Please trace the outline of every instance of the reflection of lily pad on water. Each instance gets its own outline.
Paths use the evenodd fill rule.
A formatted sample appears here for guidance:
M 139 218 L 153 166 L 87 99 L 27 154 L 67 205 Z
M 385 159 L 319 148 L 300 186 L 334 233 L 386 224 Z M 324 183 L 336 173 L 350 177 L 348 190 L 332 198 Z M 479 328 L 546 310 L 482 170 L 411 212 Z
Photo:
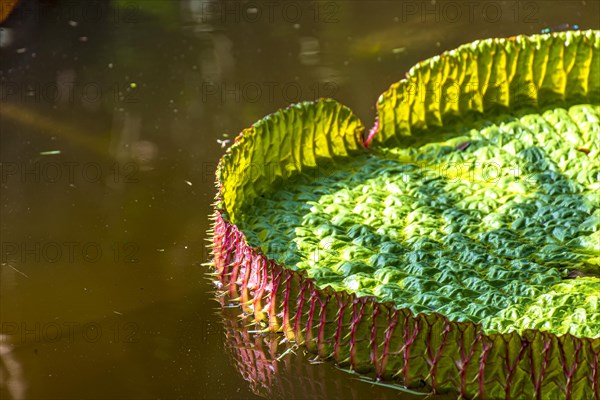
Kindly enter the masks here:
M 371 398 L 380 400 L 393 399 L 397 400 L 400 392 L 403 400 L 454 400 L 456 396 L 449 394 L 445 396 L 428 396 L 426 392 L 407 390 L 400 386 L 378 382 L 324 362 L 304 353 L 296 344 L 283 341 L 278 334 L 263 334 L 255 332 L 245 318 L 239 318 L 239 310 L 236 314 L 230 308 L 224 307 L 221 312 L 226 337 L 225 348 L 233 360 L 236 368 L 254 393 L 264 398 L 293 400 L 320 399 L 324 400 L 336 398 L 349 400 Z M 228 299 L 221 298 L 222 305 Z
M 283 331 L 288 338 L 305 343 L 309 350 L 361 372 L 372 372 L 382 378 L 399 380 L 410 388 L 424 382 L 434 390 L 456 390 L 465 396 L 501 397 L 586 398 L 598 393 L 598 354 L 600 350 L 599 268 L 600 242 L 600 33 L 590 31 L 477 42 L 415 66 L 406 80 L 393 85 L 378 101 L 378 122 L 369 135 L 367 152 L 361 146 L 362 124 L 349 110 L 330 100 L 297 105 L 263 119 L 241 135 L 222 160 L 218 172 L 220 188 L 215 237 L 215 265 L 227 290 L 242 301 L 243 308 L 271 330 Z

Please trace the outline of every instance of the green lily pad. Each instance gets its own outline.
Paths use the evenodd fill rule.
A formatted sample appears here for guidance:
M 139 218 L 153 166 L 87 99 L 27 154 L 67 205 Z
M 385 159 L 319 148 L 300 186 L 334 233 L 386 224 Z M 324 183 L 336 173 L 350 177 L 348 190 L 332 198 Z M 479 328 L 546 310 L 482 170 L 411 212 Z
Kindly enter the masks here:
M 363 142 L 364 126 L 352 112 L 332 99 L 298 104 L 269 116 L 243 132 L 218 165 L 217 221 L 215 225 L 215 266 L 231 295 L 240 296 L 258 321 L 267 321 L 270 330 L 283 331 L 288 338 L 305 343 L 309 350 L 365 373 L 371 371 L 381 378 L 395 378 L 411 388 L 423 380 L 435 390 L 455 390 L 464 396 L 570 398 L 591 398 L 598 390 L 600 339 L 600 229 L 600 32 L 586 31 L 479 41 L 420 63 L 378 99 L 378 121 Z M 548 365 L 551 356 L 561 360 Z

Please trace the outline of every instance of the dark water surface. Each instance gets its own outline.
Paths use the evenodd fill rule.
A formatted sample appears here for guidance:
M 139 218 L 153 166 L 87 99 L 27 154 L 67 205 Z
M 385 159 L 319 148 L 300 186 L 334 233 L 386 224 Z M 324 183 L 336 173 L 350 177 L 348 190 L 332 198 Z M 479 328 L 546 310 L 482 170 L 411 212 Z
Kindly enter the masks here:
M 300 350 L 278 359 L 277 340 L 251 336 L 229 308 L 223 315 L 201 264 L 209 258 L 205 243 L 214 193 L 214 168 L 224 150 L 218 140 L 228 140 L 263 116 L 296 101 L 331 96 L 352 108 L 371 127 L 376 98 L 418 61 L 476 39 L 536 32 L 576 24 L 582 29 L 599 28 L 600 3 L 596 1 L 424 1 L 306 1 L 230 2 L 202 0 L 86 1 L 22 1 L 0 30 L 0 131 L 1 190 L 0 397 L 10 399 L 254 398 L 258 395 L 281 398 L 413 398 L 404 393 L 364 383 L 328 364 L 313 364 Z

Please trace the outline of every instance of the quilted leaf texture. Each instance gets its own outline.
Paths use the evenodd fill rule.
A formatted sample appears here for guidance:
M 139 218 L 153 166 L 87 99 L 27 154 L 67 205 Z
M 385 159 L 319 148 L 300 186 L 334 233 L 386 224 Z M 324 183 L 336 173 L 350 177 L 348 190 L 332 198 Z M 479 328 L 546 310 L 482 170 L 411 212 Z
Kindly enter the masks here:
M 279 332 L 315 354 L 352 369 L 413 388 L 426 387 L 434 393 L 455 392 L 464 398 L 511 399 L 600 399 L 600 336 L 598 299 L 600 239 L 598 233 L 597 184 L 600 87 L 600 33 L 594 30 L 478 41 L 417 64 L 403 80 L 393 85 L 377 102 L 378 120 L 363 144 L 364 126 L 349 109 L 331 100 L 297 104 L 267 117 L 242 133 L 218 165 L 217 180 L 218 190 L 213 238 L 214 265 L 221 288 L 267 331 Z M 389 197 L 381 215 L 372 215 L 357 225 L 350 213 L 325 215 L 307 211 L 278 214 L 269 201 L 283 209 L 303 200 L 303 194 L 277 190 L 298 181 L 350 169 L 348 184 L 358 185 L 357 171 L 364 166 L 382 167 L 371 161 L 399 153 L 426 156 L 428 147 L 444 157 L 461 157 L 471 151 L 494 157 L 499 147 L 541 170 L 535 183 L 548 191 L 514 209 L 516 217 L 508 222 L 512 230 L 528 229 L 533 245 L 505 248 L 512 235 L 504 214 L 488 213 L 486 195 L 476 204 L 484 211 L 468 210 L 488 215 L 479 223 L 448 224 L 443 234 L 428 225 L 430 216 L 413 212 L 399 217 L 391 211 L 396 198 Z M 500 240 L 497 253 L 488 259 L 467 248 L 459 251 L 472 265 L 488 272 L 484 280 L 462 277 L 465 300 L 484 297 L 491 307 L 480 307 L 473 317 L 447 312 L 434 301 L 460 295 L 456 291 L 439 298 L 443 279 L 452 279 L 452 263 L 433 268 L 425 262 L 442 256 L 436 244 L 458 237 L 450 229 L 464 229 L 489 244 Z M 302 269 L 302 248 L 330 238 L 343 238 L 335 257 L 347 257 L 347 261 L 332 262 L 321 255 L 310 255 Z M 570 204 L 586 214 L 581 223 L 546 224 L 575 217 L 568 208 L 544 208 L 542 200 L 560 198 L 568 202 L 585 189 L 591 191 L 586 200 Z M 273 241 L 288 242 L 304 229 L 298 221 L 323 218 L 323 223 L 311 227 L 296 252 L 278 252 Z M 384 217 L 407 224 L 397 238 L 394 224 L 387 224 L 385 247 L 373 230 Z M 516 218 L 528 208 L 540 219 L 547 213 L 540 238 L 526 217 Z M 438 192 L 426 198 L 442 205 L 468 203 L 468 196 L 460 199 Z M 562 153 L 544 152 L 554 130 L 560 132 L 560 143 L 571 146 Z M 358 202 L 353 212 L 368 215 L 378 200 L 374 194 Z M 495 288 L 514 288 L 516 302 L 504 308 L 502 296 L 493 296 Z M 526 197 L 532 194 L 519 182 L 511 182 L 510 191 Z M 470 140 L 434 147 L 464 133 L 470 129 Z M 517 288 L 515 274 L 527 275 L 531 286 Z M 545 249 L 526 269 L 517 269 L 535 254 L 537 246 Z M 511 268 L 496 270 L 489 260 L 510 261 Z M 380 269 L 383 264 L 403 253 L 393 268 Z M 490 118 L 503 118 L 502 130 L 489 123 Z M 414 289 L 410 305 L 398 300 Z M 373 170 L 378 177 L 390 173 L 387 167 Z M 361 258 L 361 251 L 376 250 L 371 258 Z M 478 224 L 496 228 L 480 233 Z M 580 252 L 567 253 L 567 242 Z M 418 277 L 435 273 L 435 279 L 423 280 Z M 530 146 L 522 151 L 516 148 L 529 140 Z M 511 135 L 519 133 L 521 142 L 512 142 Z M 477 147 L 485 138 L 491 147 Z M 407 200 L 398 188 L 398 202 Z M 503 312 L 489 319 L 495 307 Z M 446 212 L 443 217 L 451 222 L 454 214 Z M 572 232 L 586 233 L 571 239 Z M 263 206 L 263 214 L 251 218 Z M 314 186 L 316 192 L 328 189 Z

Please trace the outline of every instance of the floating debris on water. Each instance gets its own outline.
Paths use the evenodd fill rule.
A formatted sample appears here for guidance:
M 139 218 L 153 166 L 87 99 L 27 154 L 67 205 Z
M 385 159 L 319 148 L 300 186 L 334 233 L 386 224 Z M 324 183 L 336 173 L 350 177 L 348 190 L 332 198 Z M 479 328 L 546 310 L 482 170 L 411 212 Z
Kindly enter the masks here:
M 541 33 L 547 33 L 564 31 L 569 30 L 579 30 L 579 25 L 575 24 L 571 26 L 570 24 L 566 23 L 553 27 L 549 28 L 545 28 L 541 30 Z
M 7 263 L 3 263 L 0 265 L 5 266 L 6 266 L 10 268 L 21 275 L 29 279 L 31 278 L 26 274 L 13 266 Z
M 230 140 L 223 140 L 217 139 L 217 143 L 219 143 L 221 147 L 221 148 L 225 148 L 230 142 Z
M 43 151 L 38 154 L 45 156 L 46 155 L 56 155 L 61 154 L 61 150 L 50 150 L 48 151 Z

